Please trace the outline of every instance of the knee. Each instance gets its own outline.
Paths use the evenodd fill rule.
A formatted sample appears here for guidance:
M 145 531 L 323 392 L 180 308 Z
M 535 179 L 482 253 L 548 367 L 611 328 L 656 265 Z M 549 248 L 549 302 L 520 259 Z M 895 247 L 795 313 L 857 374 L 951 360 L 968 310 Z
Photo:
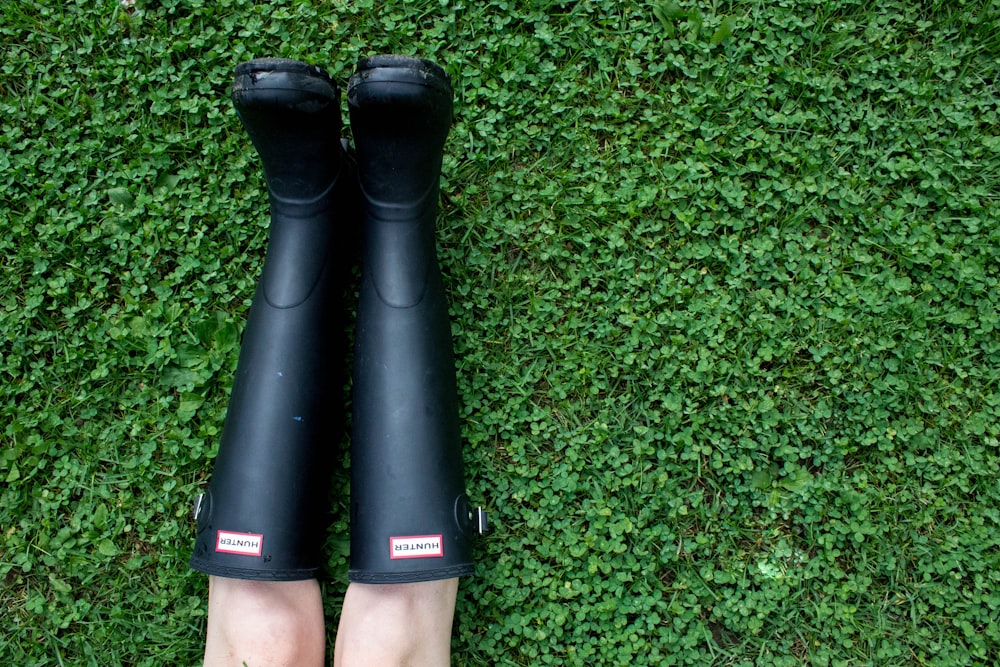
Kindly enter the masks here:
M 263 582 L 218 578 L 210 579 L 208 642 L 206 648 L 206 665 L 246 664 L 251 665 L 320 665 L 323 661 L 325 635 L 323 623 L 322 605 L 318 584 L 315 580 L 296 582 Z
M 445 580 L 402 584 L 351 584 L 348 590 L 348 596 L 354 598 L 355 606 L 365 609 L 370 614 L 382 618 L 405 620 L 418 625 L 423 621 L 435 621 L 448 620 L 449 626 L 453 614 L 458 582 L 457 578 Z
M 340 621 L 335 649 L 335 664 L 339 667 L 376 664 L 385 665 L 447 665 L 449 661 L 451 631 L 458 579 L 406 584 L 351 584 L 348 588 Z

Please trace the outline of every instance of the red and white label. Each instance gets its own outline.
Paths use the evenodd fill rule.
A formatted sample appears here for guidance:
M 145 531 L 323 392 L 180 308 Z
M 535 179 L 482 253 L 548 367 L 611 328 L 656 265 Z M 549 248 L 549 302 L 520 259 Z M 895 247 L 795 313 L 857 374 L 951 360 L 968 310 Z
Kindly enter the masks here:
M 423 536 L 403 536 L 390 538 L 390 558 L 394 559 L 443 557 L 443 535 L 425 535 Z
M 261 556 L 262 550 L 263 534 L 239 533 L 219 530 L 217 534 L 216 551 L 222 553 L 252 556 Z

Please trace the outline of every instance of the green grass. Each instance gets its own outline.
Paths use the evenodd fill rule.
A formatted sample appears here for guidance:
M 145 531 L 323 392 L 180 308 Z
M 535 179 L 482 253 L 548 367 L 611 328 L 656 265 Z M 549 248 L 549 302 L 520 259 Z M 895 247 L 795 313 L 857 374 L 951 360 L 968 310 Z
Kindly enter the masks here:
M 456 82 L 456 118 L 445 163 L 439 248 L 451 299 L 470 495 L 488 505 L 498 529 L 478 546 L 479 576 L 462 583 L 453 649 L 457 665 L 996 665 L 1000 660 L 1000 362 L 1000 7 L 989 0 L 849 2 L 561 2 L 469 1 L 252 3 L 246 0 L 137 0 L 131 9 L 114 0 L 6 3 L 0 11 L 0 217 L 0 480 L 0 663 L 14 665 L 191 665 L 199 662 L 205 617 L 205 578 L 186 569 L 193 533 L 190 502 L 211 471 L 246 312 L 267 241 L 266 199 L 257 163 L 227 100 L 233 66 L 265 54 L 306 59 L 345 81 L 357 56 L 388 50 L 441 61 Z M 346 578 L 345 474 L 335 479 L 325 595 L 332 635 Z

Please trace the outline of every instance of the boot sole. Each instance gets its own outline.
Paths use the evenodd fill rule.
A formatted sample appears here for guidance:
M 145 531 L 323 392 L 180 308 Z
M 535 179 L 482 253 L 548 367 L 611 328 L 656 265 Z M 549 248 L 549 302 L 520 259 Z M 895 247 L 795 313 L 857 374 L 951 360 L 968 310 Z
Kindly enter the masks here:
M 330 75 L 319 67 L 295 60 L 275 58 L 261 58 L 242 63 L 235 68 L 232 92 L 232 99 L 237 108 L 275 105 L 299 108 L 312 105 L 325 106 L 330 103 L 339 104 L 339 88 Z
M 401 55 L 380 55 L 359 59 L 356 72 L 350 77 L 349 90 L 365 83 L 406 83 L 432 87 L 451 96 L 452 90 L 450 79 L 444 69 L 429 60 Z

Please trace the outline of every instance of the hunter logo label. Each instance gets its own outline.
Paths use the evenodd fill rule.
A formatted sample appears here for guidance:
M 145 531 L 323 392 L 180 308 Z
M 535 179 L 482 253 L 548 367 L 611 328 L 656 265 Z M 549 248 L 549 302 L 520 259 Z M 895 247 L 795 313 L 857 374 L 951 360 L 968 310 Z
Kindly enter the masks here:
M 260 556 L 262 552 L 262 547 L 263 535 L 259 534 L 237 533 L 219 530 L 217 534 L 216 552 L 252 556 Z
M 443 535 L 426 535 L 424 536 L 390 537 L 390 559 L 421 558 L 443 557 Z

